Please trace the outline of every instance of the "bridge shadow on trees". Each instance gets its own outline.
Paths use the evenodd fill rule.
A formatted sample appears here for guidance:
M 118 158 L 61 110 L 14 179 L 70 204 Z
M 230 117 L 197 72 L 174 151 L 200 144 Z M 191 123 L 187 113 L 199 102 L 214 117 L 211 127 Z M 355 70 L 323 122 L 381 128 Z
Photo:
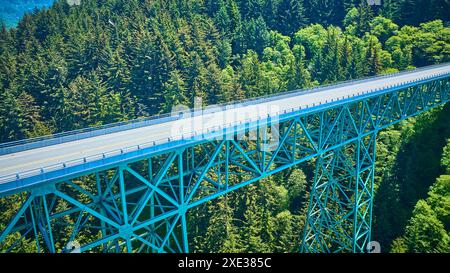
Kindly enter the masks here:
M 395 161 L 391 168 L 377 168 L 379 182 L 374 201 L 374 222 L 372 238 L 380 243 L 383 252 L 389 252 L 393 240 L 402 235 L 418 200 L 426 198 L 429 188 L 442 172 L 440 162 L 443 148 L 446 143 L 446 139 L 450 138 L 450 104 L 446 104 L 442 109 L 437 109 L 422 115 L 412 121 L 408 121 L 401 125 L 401 129 L 388 129 L 392 130 L 401 130 L 396 134 L 385 130 L 386 139 L 379 139 L 379 147 L 388 149 L 388 154 L 398 152 L 393 160 Z M 377 165 L 388 165 L 389 156 L 380 151 L 378 155 Z

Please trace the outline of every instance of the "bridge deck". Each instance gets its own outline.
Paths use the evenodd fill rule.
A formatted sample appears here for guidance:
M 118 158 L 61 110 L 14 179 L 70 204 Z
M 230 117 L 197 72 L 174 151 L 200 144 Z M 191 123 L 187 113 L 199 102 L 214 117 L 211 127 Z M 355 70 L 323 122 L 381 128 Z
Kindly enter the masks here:
M 274 114 L 295 108 L 328 103 L 350 97 L 357 97 L 363 93 L 372 92 L 392 86 L 419 80 L 430 77 L 445 75 L 450 73 L 450 64 L 432 67 L 405 73 L 394 74 L 390 76 L 352 82 L 351 85 L 338 85 L 326 88 L 317 92 L 300 92 L 287 96 L 280 95 L 269 99 L 256 100 L 248 105 L 235 105 L 215 113 L 205 114 L 174 121 L 168 121 L 134 129 L 48 146 L 4 155 L 0 156 L 0 178 L 10 176 L 15 174 L 45 167 L 112 151 L 145 143 L 169 138 L 181 134 L 200 133 L 207 128 L 218 126 L 223 127 L 232 122 L 244 122 L 250 118 L 265 117 L 269 114 Z M 0 184 L 4 182 L 0 179 Z

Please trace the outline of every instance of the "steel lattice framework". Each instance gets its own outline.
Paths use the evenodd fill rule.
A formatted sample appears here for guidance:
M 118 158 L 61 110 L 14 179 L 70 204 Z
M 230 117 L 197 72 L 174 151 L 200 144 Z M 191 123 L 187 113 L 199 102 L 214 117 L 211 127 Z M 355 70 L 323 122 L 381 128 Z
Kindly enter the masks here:
M 450 80 L 448 76 L 420 81 L 382 91 L 320 105 L 307 111 L 301 110 L 283 114 L 276 120 L 269 118 L 236 127 L 233 133 L 218 131 L 216 136 L 225 136 L 187 143 L 159 152 L 153 153 L 62 180 L 30 186 L 2 197 L 11 203 L 18 204 L 14 215 L 3 215 L 9 219 L 0 223 L 0 250 L 5 251 L 23 251 L 24 245 L 34 246 L 24 251 L 51 252 L 66 252 L 73 242 L 79 242 L 81 252 L 189 252 L 188 235 L 188 214 L 190 209 L 215 198 L 308 160 L 316 159 L 315 179 L 311 189 L 308 213 L 303 236 L 302 252 L 364 252 L 371 239 L 371 225 L 377 132 L 395 123 L 450 101 Z M 279 142 L 275 149 L 267 149 L 269 134 L 278 134 Z M 277 130 L 270 126 L 275 122 L 279 125 Z M 250 134 L 256 131 L 257 138 L 251 138 Z

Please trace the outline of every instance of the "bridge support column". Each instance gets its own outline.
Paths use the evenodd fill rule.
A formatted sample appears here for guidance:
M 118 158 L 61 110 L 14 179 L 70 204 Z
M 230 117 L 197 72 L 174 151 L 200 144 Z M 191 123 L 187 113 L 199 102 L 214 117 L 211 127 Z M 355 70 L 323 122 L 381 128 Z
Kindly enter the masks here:
M 302 252 L 365 252 L 367 245 L 371 239 L 371 226 L 373 199 L 373 189 L 376 147 L 376 133 L 372 133 L 366 136 L 359 137 L 358 140 L 325 153 L 318 157 L 316 163 L 315 180 L 311 191 L 310 200 L 301 249 Z

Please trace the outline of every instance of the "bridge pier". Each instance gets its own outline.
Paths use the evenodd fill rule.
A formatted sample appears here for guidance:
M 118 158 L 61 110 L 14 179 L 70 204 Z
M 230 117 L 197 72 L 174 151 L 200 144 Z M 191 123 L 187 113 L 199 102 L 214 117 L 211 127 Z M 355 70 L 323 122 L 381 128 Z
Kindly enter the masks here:
M 314 182 L 311 192 L 308 212 L 304 230 L 303 242 L 301 248 L 301 252 L 365 252 L 367 245 L 371 239 L 371 224 L 373 200 L 373 189 L 375 165 L 376 132 L 349 144 L 324 153 L 317 158 Z

